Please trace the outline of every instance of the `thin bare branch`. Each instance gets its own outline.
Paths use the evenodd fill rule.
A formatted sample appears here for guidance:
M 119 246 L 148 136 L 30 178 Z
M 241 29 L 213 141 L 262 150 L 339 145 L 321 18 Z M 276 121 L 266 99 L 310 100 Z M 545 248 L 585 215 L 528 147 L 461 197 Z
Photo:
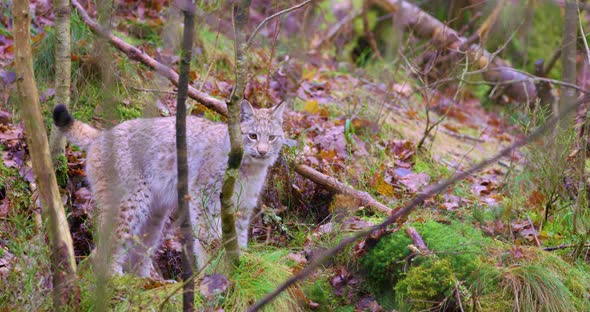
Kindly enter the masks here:
M 278 12 L 266 18 L 260 23 L 258 25 L 248 39 L 246 43 L 246 51 L 251 45 L 253 40 L 256 35 L 264 25 L 273 19 L 286 14 L 293 11 L 301 8 L 312 2 L 314 0 L 307 0 L 303 2 L 294 6 Z

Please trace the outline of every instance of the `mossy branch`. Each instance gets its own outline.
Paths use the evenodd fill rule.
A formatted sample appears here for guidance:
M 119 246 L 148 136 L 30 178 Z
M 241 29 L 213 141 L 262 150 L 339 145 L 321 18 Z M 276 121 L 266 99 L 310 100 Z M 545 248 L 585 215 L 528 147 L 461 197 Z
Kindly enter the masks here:
M 221 204 L 222 238 L 224 248 L 226 252 L 227 261 L 231 264 L 236 265 L 239 259 L 240 253 L 237 238 L 237 234 L 235 226 L 235 212 L 238 208 L 234 206 L 234 188 L 239 175 L 239 170 L 243 155 L 243 149 L 242 134 L 240 126 L 241 112 L 241 102 L 244 96 L 244 92 L 247 77 L 246 73 L 247 67 L 245 31 L 249 16 L 249 12 L 250 0 L 243 0 L 234 4 L 233 9 L 235 43 L 234 47 L 235 51 L 235 62 L 236 66 L 235 73 L 235 85 L 230 100 L 227 104 L 228 110 L 228 130 L 231 146 L 228 161 L 228 166 L 225 173 L 220 196 Z
M 52 265 L 54 310 L 64 310 L 77 304 L 79 293 L 75 284 L 76 276 L 76 264 L 74 258 L 72 239 L 62 204 L 51 159 L 47 137 L 41 113 L 38 92 L 34 78 L 32 49 L 31 49 L 29 0 L 13 1 L 12 15 L 14 19 L 13 30 L 15 45 L 15 65 L 17 76 L 17 85 L 21 110 L 27 133 L 28 144 L 33 168 L 44 209 L 44 214 L 48 221 L 48 232 L 50 240 Z

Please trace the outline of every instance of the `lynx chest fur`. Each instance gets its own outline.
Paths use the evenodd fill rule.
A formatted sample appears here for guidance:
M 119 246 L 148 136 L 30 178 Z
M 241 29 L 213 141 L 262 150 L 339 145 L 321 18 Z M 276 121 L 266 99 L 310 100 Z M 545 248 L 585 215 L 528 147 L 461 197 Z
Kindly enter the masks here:
M 158 247 L 166 220 L 177 208 L 177 169 L 175 123 L 175 118 L 138 119 L 125 122 L 107 131 L 99 131 L 86 124 L 72 119 L 64 106 L 57 106 L 54 112 L 54 122 L 70 142 L 87 150 L 87 176 L 97 203 L 101 228 L 112 226 L 115 243 L 111 269 L 113 273 L 134 272 L 144 276 L 149 275 L 151 254 Z M 194 250 L 200 268 L 207 260 L 207 245 L 212 241 L 221 237 L 220 206 L 220 190 L 227 163 L 230 144 L 226 125 L 190 116 L 187 120 L 187 152 L 189 172 L 189 209 L 194 229 Z M 244 155 L 239 177 L 235 186 L 236 228 L 240 247 L 246 248 L 248 239 L 248 227 L 269 168 L 276 160 L 283 144 L 282 115 L 284 105 L 268 109 L 254 109 L 247 101 L 243 101 L 241 128 L 243 133 Z

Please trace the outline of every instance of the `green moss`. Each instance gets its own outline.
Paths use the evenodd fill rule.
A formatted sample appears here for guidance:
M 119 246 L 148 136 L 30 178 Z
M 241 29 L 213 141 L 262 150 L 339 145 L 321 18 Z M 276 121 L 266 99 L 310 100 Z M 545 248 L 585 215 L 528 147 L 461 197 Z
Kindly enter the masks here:
M 57 157 L 53 162 L 54 167 L 57 181 L 59 187 L 64 188 L 66 187 L 68 179 L 68 169 L 67 158 L 62 154 Z
M 243 254 L 240 260 L 240 265 L 228 278 L 230 285 L 225 294 L 210 300 L 203 297 L 199 291 L 199 281 L 201 276 L 197 278 L 195 297 L 195 307 L 199 310 L 207 310 L 244 311 L 253 303 L 272 291 L 282 282 L 292 275 L 291 266 L 295 263 L 287 258 L 288 250 L 281 250 L 265 248 L 259 249 L 254 248 Z M 114 311 L 134 311 L 149 310 L 178 311 L 182 309 L 182 285 L 178 283 L 159 285 L 148 280 L 131 275 L 115 276 L 109 283 L 109 299 L 108 309 Z M 93 310 L 96 305 L 96 282 L 95 277 L 88 262 L 84 262 L 79 269 L 79 282 L 81 286 L 81 302 L 80 310 L 87 311 Z M 262 310 L 265 311 L 301 311 L 296 293 L 301 290 L 293 288 L 282 294 Z M 215 259 L 205 271 L 205 274 L 213 274 L 220 268 L 222 259 L 221 255 L 217 255 Z M 168 301 L 162 306 L 163 302 L 169 297 Z
M 308 299 L 319 304 L 318 311 L 331 311 L 333 307 L 338 305 L 337 300 L 333 293 L 332 288 L 328 280 L 325 276 L 319 276 L 304 287 L 304 292 Z
M 5 194 L 11 208 L 9 211 L 15 215 L 24 211 L 32 204 L 31 193 L 29 188 L 29 184 L 25 179 L 21 177 L 17 169 L 13 168 L 7 168 L 1 160 L 0 163 L 0 194 Z
M 418 173 L 424 173 L 436 180 L 450 176 L 451 172 L 446 166 L 441 166 L 436 163 L 432 158 L 427 155 L 423 153 L 419 153 L 415 159 L 414 170 Z
M 403 268 L 406 264 L 406 257 L 410 255 L 410 250 L 406 247 L 413 242 L 405 235 L 396 233 L 380 239 L 378 243 L 368 252 L 366 256 L 360 259 L 360 267 L 365 268 L 365 272 L 367 277 L 370 282 L 376 284 L 377 287 L 397 282 L 403 272 Z
M 446 298 L 451 297 L 453 289 L 457 283 L 457 279 L 454 274 L 450 261 L 446 258 L 441 260 L 430 260 L 419 266 L 412 267 L 401 281 L 395 287 L 397 299 L 399 306 L 402 310 L 412 310 L 412 311 L 429 309 L 433 306 L 433 302 L 443 302 Z

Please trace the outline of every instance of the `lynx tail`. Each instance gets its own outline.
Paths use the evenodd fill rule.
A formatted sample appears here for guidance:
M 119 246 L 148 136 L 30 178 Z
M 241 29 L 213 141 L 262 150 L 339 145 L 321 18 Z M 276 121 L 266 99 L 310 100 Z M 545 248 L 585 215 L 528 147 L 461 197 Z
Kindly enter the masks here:
M 66 137 L 68 141 L 86 150 L 88 150 L 93 141 L 99 136 L 100 132 L 89 125 L 76 120 L 70 115 L 65 105 L 59 104 L 54 108 L 53 115 L 53 119 L 55 124 Z

